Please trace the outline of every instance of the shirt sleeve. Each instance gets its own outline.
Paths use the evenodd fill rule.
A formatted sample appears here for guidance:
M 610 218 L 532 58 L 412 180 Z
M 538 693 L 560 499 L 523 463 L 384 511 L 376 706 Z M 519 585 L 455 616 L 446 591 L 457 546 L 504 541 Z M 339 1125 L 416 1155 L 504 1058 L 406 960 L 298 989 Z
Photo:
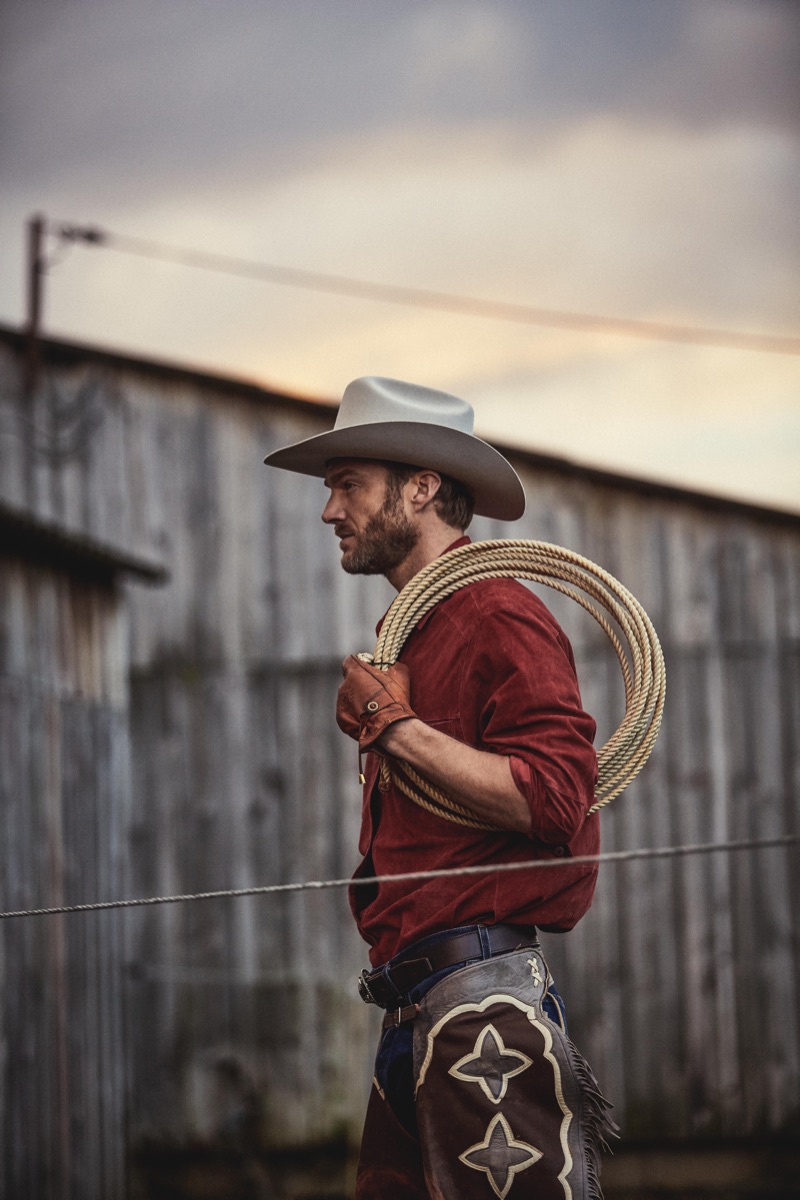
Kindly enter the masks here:
M 595 722 L 582 708 L 574 661 L 568 640 L 545 606 L 534 595 L 521 589 L 512 602 L 485 613 L 468 650 L 468 660 L 462 680 L 462 714 L 471 711 L 476 724 L 478 748 L 508 756 L 515 784 L 530 807 L 533 838 L 551 845 L 568 844 L 578 833 L 593 801 L 597 774 L 597 760 L 593 745 Z

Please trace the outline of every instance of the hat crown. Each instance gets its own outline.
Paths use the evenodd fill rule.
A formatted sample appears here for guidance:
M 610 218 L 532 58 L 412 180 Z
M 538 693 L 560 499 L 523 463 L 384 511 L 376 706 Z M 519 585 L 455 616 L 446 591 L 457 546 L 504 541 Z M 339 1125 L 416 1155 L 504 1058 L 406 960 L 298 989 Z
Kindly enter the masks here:
M 471 404 L 455 396 L 430 388 L 383 377 L 365 376 L 352 381 L 345 389 L 333 429 L 271 452 L 264 461 L 270 465 L 325 479 L 329 463 L 335 459 L 350 458 L 411 463 L 448 475 L 460 482 L 473 496 L 476 514 L 504 520 L 517 520 L 525 510 L 525 493 L 516 471 L 500 452 L 473 434 L 474 414 Z
M 356 379 L 347 386 L 344 392 L 334 428 L 338 430 L 368 424 L 392 422 L 426 423 L 455 430 L 471 435 L 474 427 L 474 411 L 466 401 L 450 394 L 422 386 L 382 377 L 367 376 Z

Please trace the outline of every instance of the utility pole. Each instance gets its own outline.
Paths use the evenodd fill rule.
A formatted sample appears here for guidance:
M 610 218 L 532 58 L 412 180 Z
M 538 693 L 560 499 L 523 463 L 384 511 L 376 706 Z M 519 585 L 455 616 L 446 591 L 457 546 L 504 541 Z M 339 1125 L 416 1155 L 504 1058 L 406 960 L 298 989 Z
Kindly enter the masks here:
M 42 280 L 46 267 L 43 251 L 43 246 L 46 227 L 46 220 L 40 213 L 29 219 L 27 230 L 27 270 L 26 274 L 27 294 L 27 314 L 25 356 L 23 386 L 25 399 L 30 403 L 34 397 L 38 381 L 40 362 L 40 339 L 42 308 Z

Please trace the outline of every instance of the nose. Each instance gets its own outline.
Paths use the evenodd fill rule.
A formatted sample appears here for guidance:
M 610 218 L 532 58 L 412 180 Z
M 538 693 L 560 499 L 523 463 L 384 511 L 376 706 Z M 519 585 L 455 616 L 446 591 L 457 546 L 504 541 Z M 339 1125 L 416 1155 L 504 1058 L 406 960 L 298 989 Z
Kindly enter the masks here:
M 334 494 L 332 493 L 323 509 L 321 516 L 322 521 L 327 524 L 333 524 L 342 518 L 341 505 L 337 503 Z

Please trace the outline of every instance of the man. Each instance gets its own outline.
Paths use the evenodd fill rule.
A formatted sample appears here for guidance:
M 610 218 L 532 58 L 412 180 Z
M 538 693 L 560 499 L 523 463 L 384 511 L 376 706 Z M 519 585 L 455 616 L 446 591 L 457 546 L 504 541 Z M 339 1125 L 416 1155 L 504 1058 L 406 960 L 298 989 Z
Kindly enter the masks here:
M 563 1008 L 539 949 L 537 928 L 565 932 L 591 904 L 597 869 L 568 866 L 569 857 L 598 852 L 598 815 L 589 815 L 595 785 L 594 721 L 582 710 L 570 644 L 542 602 L 514 579 L 471 583 L 435 606 L 409 635 L 397 663 L 384 671 L 354 656 L 345 660 L 336 720 L 364 754 L 365 783 L 358 877 L 563 858 L 564 866 L 354 886 L 350 900 L 360 932 L 370 946 L 371 971 L 362 972 L 361 997 L 386 1009 L 361 1151 L 356 1195 L 361 1200 L 520 1198 L 583 1200 L 598 1196 L 598 1145 L 613 1126 L 591 1073 L 566 1036 Z M 367 377 L 348 385 L 333 430 L 272 453 L 266 463 L 324 478 L 330 494 L 321 517 L 339 539 L 342 567 L 351 574 L 384 574 L 398 591 L 437 557 L 470 541 L 464 534 L 474 513 L 511 521 L 524 513 L 524 492 L 514 469 L 497 451 L 473 435 L 473 409 L 454 396 L 394 380 Z M 425 804 L 403 769 L 407 765 L 454 800 L 461 815 L 454 820 Z M 382 758 L 397 768 L 393 776 L 379 771 Z

